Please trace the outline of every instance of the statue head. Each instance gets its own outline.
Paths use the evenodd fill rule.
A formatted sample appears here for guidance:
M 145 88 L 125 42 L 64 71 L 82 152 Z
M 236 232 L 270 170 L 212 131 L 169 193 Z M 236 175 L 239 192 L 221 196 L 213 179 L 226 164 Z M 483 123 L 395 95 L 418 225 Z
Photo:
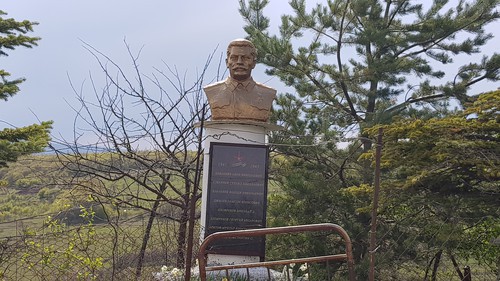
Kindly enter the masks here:
M 251 77 L 251 70 L 256 66 L 257 53 L 256 49 L 252 42 L 248 40 L 244 39 L 235 39 L 228 45 L 227 52 L 226 65 L 229 69 L 230 75 L 234 80 L 243 81 Z

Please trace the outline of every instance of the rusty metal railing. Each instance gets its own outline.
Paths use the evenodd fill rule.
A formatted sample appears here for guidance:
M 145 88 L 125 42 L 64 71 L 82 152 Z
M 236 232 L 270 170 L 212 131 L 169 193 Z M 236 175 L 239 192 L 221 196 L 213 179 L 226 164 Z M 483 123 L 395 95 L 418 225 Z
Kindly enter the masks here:
M 286 265 L 294 263 L 314 263 L 326 261 L 343 261 L 347 262 L 349 281 L 355 281 L 354 266 L 354 262 L 352 254 L 352 246 L 350 238 L 346 231 L 341 227 L 335 224 L 327 223 L 317 224 L 268 228 L 253 229 L 230 231 L 226 231 L 214 233 L 205 238 L 200 247 L 198 257 L 200 277 L 202 281 L 207 281 L 207 271 L 224 271 L 228 272 L 228 270 L 246 268 L 248 273 L 248 268 L 263 267 L 268 267 L 279 265 Z M 285 234 L 303 232 L 312 232 L 314 231 L 330 231 L 335 232 L 341 236 L 345 243 L 345 253 L 332 255 L 311 257 L 272 261 L 255 262 L 251 263 L 225 265 L 207 266 L 207 249 L 214 240 L 232 237 L 247 237 L 264 236 L 270 234 Z

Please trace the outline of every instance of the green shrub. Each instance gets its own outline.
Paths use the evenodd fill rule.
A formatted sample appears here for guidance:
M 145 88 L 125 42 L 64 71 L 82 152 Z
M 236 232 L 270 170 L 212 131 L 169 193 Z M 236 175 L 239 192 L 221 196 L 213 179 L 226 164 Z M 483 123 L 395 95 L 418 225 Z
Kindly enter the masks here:
M 41 184 L 41 180 L 40 179 L 30 178 L 22 178 L 17 180 L 16 179 L 15 185 L 16 187 L 23 188 L 36 187 L 40 185 Z

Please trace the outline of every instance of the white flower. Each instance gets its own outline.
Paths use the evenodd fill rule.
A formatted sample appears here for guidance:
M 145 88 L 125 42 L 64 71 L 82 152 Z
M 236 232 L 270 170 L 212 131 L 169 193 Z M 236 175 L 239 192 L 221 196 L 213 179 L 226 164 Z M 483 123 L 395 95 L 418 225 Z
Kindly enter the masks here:
M 161 267 L 161 273 L 165 275 L 166 274 L 168 274 L 169 270 L 167 266 L 165 265 Z
M 183 274 L 182 270 L 181 270 L 177 268 L 173 268 L 171 272 L 171 275 L 174 277 L 181 277 Z
M 307 263 L 305 263 L 301 265 L 299 269 L 301 271 L 306 271 L 307 269 Z

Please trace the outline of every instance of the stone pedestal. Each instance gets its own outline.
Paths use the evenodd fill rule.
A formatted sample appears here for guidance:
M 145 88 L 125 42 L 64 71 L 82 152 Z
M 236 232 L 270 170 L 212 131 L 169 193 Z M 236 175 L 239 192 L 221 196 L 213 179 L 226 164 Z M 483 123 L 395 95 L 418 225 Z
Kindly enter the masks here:
M 201 239 L 203 240 L 205 236 L 205 230 L 208 225 L 207 218 L 209 201 L 209 187 L 211 159 L 214 158 L 210 149 L 213 143 L 217 143 L 220 145 L 227 145 L 231 148 L 230 144 L 240 145 L 243 146 L 247 145 L 251 150 L 253 146 L 264 146 L 266 143 L 266 132 L 282 129 L 281 127 L 263 122 L 243 121 L 227 120 L 229 121 L 208 121 L 204 122 L 204 156 L 202 185 L 203 189 L 202 198 L 201 223 Z M 243 263 L 256 262 L 260 260 L 259 256 L 246 255 L 208 254 L 208 265 L 222 265 L 234 263 Z M 267 180 L 267 164 L 266 169 L 262 169 L 263 173 L 266 173 L 265 178 Z M 266 203 L 262 205 L 265 219 L 265 209 Z M 248 212 L 255 212 L 252 210 L 241 210 Z M 266 196 L 267 194 L 267 182 L 266 183 Z M 243 169 L 250 169 L 250 166 Z M 269 160 L 266 157 L 265 162 Z M 231 199 L 229 194 L 227 198 Z M 265 197 L 263 200 L 267 200 Z

